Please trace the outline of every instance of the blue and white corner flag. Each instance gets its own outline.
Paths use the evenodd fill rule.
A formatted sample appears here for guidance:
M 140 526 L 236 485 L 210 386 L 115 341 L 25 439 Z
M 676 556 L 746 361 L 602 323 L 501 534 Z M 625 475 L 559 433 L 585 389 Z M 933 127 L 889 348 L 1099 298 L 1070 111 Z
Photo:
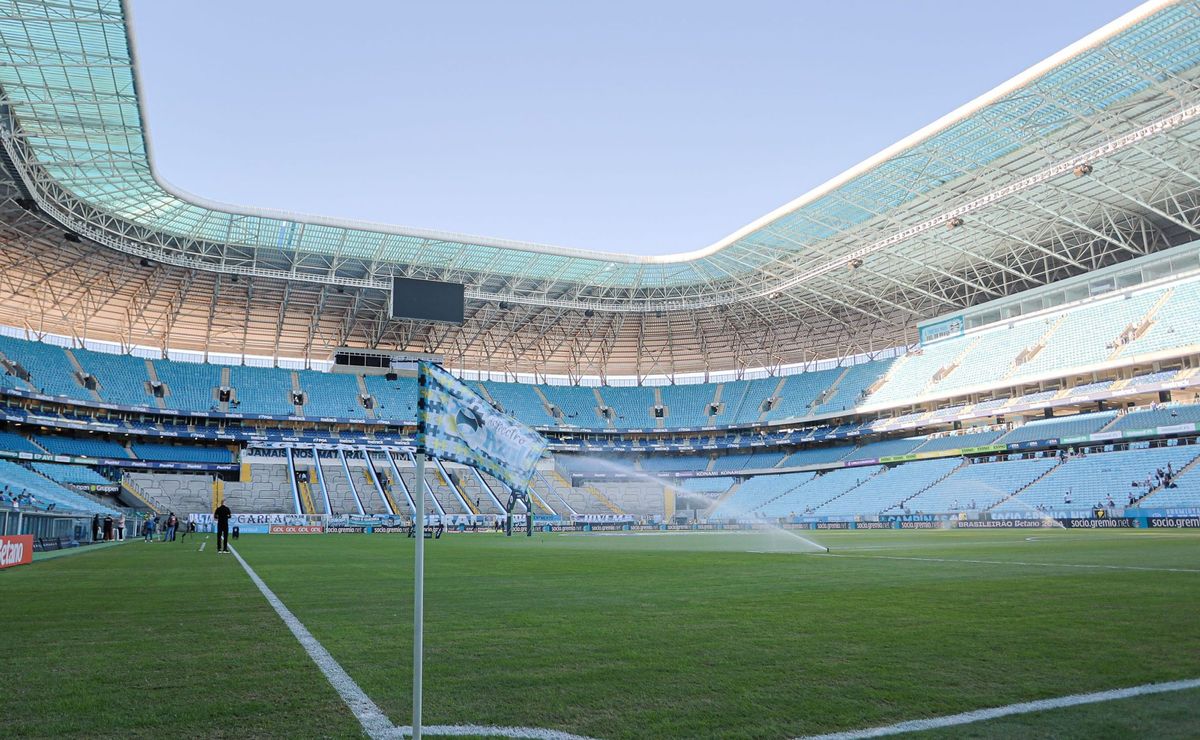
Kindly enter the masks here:
M 532 428 L 498 411 L 460 380 L 438 366 L 422 361 L 419 365 L 419 391 L 416 445 L 426 454 L 437 459 L 465 464 L 493 476 L 515 491 L 525 492 L 539 459 L 547 448 L 547 442 Z

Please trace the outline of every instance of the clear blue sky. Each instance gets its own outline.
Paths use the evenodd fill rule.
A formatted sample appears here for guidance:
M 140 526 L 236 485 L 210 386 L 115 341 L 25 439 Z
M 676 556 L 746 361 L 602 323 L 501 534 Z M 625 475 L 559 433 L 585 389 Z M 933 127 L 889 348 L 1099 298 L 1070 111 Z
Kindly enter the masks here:
M 704 247 L 1011 77 L 1136 6 L 1132 0 L 948 0 L 803 2 L 799 1 L 488 1 L 134 0 L 133 11 L 146 105 L 159 169 L 170 182 L 198 195 L 243 204 L 600 250 L 660 254 Z

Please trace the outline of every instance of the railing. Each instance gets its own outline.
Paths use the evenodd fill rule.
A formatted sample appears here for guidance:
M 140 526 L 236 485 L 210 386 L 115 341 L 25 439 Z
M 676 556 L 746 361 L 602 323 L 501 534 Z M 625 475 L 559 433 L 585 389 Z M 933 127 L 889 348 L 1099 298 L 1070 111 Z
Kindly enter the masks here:
M 82 512 L 49 512 L 30 510 L 15 510 L 5 507 L 0 513 L 0 534 L 5 535 L 29 534 L 34 536 L 35 540 L 42 538 L 46 539 L 65 538 L 80 543 L 93 543 L 92 528 L 93 515 Z M 137 536 L 144 517 L 127 515 L 124 533 L 125 539 Z M 103 540 L 103 529 L 101 525 L 95 541 Z M 114 521 L 112 533 L 114 539 L 119 535 Z

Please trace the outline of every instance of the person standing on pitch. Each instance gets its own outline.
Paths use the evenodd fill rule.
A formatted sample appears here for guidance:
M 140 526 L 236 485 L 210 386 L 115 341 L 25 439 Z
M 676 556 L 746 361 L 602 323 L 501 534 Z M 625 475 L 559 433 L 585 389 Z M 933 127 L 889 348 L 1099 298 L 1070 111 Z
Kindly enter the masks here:
M 217 553 L 223 552 L 228 553 L 229 521 L 232 515 L 231 509 L 222 501 L 221 505 L 215 510 L 214 515 L 217 525 Z

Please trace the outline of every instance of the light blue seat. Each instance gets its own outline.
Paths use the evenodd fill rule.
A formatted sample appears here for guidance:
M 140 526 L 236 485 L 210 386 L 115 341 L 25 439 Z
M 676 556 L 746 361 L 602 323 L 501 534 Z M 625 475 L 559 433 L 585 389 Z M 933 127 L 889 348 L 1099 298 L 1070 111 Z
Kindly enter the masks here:
M 386 376 L 374 375 L 365 375 L 364 382 L 368 391 L 376 403 L 375 413 L 378 418 L 399 421 L 415 421 L 417 413 L 418 387 L 416 377 L 405 375 L 398 376 L 396 380 L 387 380 Z
M 525 423 L 535 427 L 552 427 L 557 425 L 557 420 L 552 417 L 534 388 L 531 384 L 484 381 L 479 383 L 491 398 L 505 411 Z
M 153 396 L 147 392 L 150 378 L 147 373 L 145 360 L 138 357 L 77 349 L 72 351 L 82 368 L 96 378 L 100 386 L 99 392 L 106 401 L 123 405 L 146 406 L 154 404 Z
M 884 467 L 877 474 L 851 490 L 817 509 L 817 515 L 876 515 L 891 509 L 904 500 L 931 486 L 948 475 L 961 464 L 961 460 L 952 458 L 910 462 L 891 467 Z
M 688 428 L 710 426 L 716 423 L 708 413 L 715 395 L 716 384 L 708 383 L 697 383 L 665 386 L 661 387 L 660 391 L 666 411 L 665 427 Z
M 245 366 L 231 366 L 230 371 L 230 386 L 236 390 L 237 411 L 246 414 L 258 414 L 278 416 L 288 416 L 297 414 L 295 407 L 291 400 L 292 389 L 289 371 L 273 368 Z
M 561 411 L 562 417 L 559 423 L 562 425 L 593 429 L 607 428 L 607 421 L 598 414 L 598 404 L 593 389 L 589 387 L 574 386 L 540 385 L 540 389 L 549 401 Z
M 1131 491 L 1140 497 L 1147 490 L 1130 485 L 1135 481 L 1143 481 L 1161 467 L 1165 469 L 1169 461 L 1176 472 L 1200 454 L 1200 446 L 1180 446 L 1130 450 L 1071 457 L 1044 477 L 1018 493 L 1015 497 L 997 507 L 997 511 L 1016 511 L 1033 509 L 1039 506 L 1055 509 L 1073 508 L 1085 510 L 1099 503 L 1106 503 L 1110 495 L 1117 506 L 1126 506 Z M 1067 506 L 1065 499 L 1068 490 L 1071 495 L 1071 505 Z
M 52 454 L 104 458 L 128 459 L 129 455 L 123 445 L 113 440 L 93 437 L 83 437 L 75 438 L 62 436 L 40 435 L 35 435 L 34 441 Z
M 297 371 L 300 385 L 305 394 L 304 415 L 308 417 L 365 418 L 366 411 L 359 401 L 360 394 L 356 375 L 348 374 L 308 371 Z
M 112 481 L 102 476 L 92 468 L 81 465 L 74 465 L 34 462 L 30 466 L 38 472 L 61 484 L 68 485 L 111 485 Z
M 736 519 L 763 513 L 758 511 L 766 503 L 781 496 L 790 491 L 809 482 L 813 477 L 813 473 L 793 473 L 787 474 L 755 476 L 743 482 L 739 488 L 715 510 L 710 514 L 710 518 L 719 519 Z
M 655 402 L 654 388 L 644 386 L 604 386 L 598 389 L 605 404 L 611 408 L 613 413 L 613 427 L 620 429 L 639 429 L 654 428 L 657 424 L 652 412 Z
M 4 336 L 0 336 L 0 351 L 8 358 L 21 364 L 31 374 L 30 382 L 33 388 L 50 395 L 58 395 L 88 401 L 95 401 L 93 395 L 74 378 L 75 370 L 61 347 L 40 342 L 27 341 Z
M 10 492 L 28 492 L 38 500 L 34 508 L 45 510 L 49 504 L 54 504 L 56 510 L 117 515 L 119 512 L 114 508 L 98 503 L 94 500 L 69 489 L 22 465 L 5 460 L 0 460 L 0 479 Z
M 180 410 L 203 411 L 215 410 L 217 406 L 215 391 L 221 384 L 221 368 L 215 365 L 167 360 L 153 360 L 152 364 L 159 381 L 166 385 L 168 392 L 164 399 L 166 407 Z
M 792 452 L 779 467 L 796 467 L 836 462 L 840 460 L 856 448 L 846 445 L 815 447 Z
M 44 451 L 19 433 L 7 431 L 0 431 L 0 449 L 17 452 L 23 452 L 40 453 Z
M 997 430 L 986 430 L 988 431 L 971 432 L 955 435 L 951 435 L 928 439 L 913 451 L 917 452 L 928 452 L 970 448 L 993 444 L 1004 432 Z
M 910 453 L 925 442 L 925 438 L 916 438 L 896 439 L 874 442 L 862 445 L 845 456 L 846 461 L 864 460 L 903 455 Z
M 823 403 L 818 405 L 814 411 L 818 414 L 849 410 L 862 403 L 868 389 L 886 373 L 895 359 L 873 361 L 850 366 L 830 397 Z
M 1097 412 L 1034 420 L 1012 430 L 998 439 L 997 443 L 1007 444 L 1045 439 L 1060 439 L 1091 434 L 1099 431 L 1115 418 L 1117 411 Z
M 881 470 L 881 466 L 864 466 L 858 467 L 837 469 L 816 475 L 807 483 L 790 491 L 773 502 L 769 507 L 765 507 L 763 513 L 770 516 L 780 516 L 810 512 L 819 515 L 825 515 L 825 506 L 852 489 L 866 482 Z M 830 510 L 839 508 L 833 505 Z
M 233 455 L 227 448 L 219 447 L 157 443 L 140 441 L 130 444 L 138 458 L 146 460 L 190 462 L 233 463 Z
M 981 511 L 991 507 L 1054 467 L 1057 462 L 1054 458 L 1034 458 L 1009 461 L 973 463 L 959 469 L 948 477 L 906 501 L 902 507 L 912 512 L 935 513 L 968 510 L 973 501 L 976 510 Z

